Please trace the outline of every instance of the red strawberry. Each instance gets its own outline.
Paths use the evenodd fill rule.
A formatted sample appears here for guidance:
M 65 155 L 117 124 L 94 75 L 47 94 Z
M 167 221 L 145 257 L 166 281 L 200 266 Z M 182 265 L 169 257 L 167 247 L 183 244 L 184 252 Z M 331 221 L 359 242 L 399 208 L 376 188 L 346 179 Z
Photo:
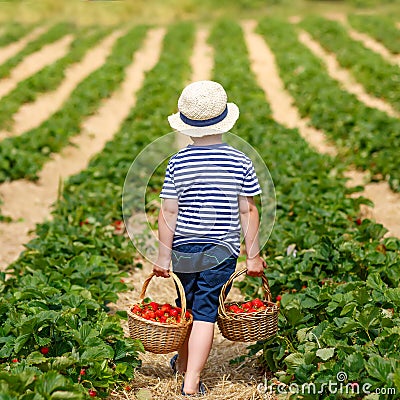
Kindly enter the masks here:
M 168 314 L 171 309 L 173 307 L 169 304 L 165 304 L 161 306 L 161 310 L 165 313 L 167 312 Z
M 97 393 L 95 390 L 89 390 L 89 396 L 92 397 L 96 397 Z
M 251 307 L 252 309 L 252 304 L 249 300 L 249 302 L 247 302 L 243 304 L 242 303 L 242 308 L 246 310 L 250 309 Z
M 167 317 L 165 316 L 161 316 L 160 319 L 161 324 L 162 323 L 166 323 Z
M 12 359 L 13 364 L 14 363 L 18 363 L 19 362 L 17 358 L 13 358 L 15 359 Z
M 155 313 L 157 317 L 161 317 L 164 316 L 164 312 L 161 310 L 159 309 L 155 311 Z
M 178 310 L 175 308 L 174 308 L 170 310 L 170 314 L 171 316 L 176 318 L 179 314 Z
M 141 312 L 141 310 L 140 306 L 136 305 L 131 309 L 132 312 L 136 314 L 140 312 Z
M 154 302 L 150 302 L 149 305 L 152 309 L 154 311 L 158 310 L 159 306 L 158 303 Z
M 307 285 L 303 285 L 302 288 L 302 289 L 306 289 L 307 287 Z
M 149 319 L 155 319 L 156 315 L 155 312 L 151 311 L 147 311 L 147 315 L 149 316 Z
M 252 299 L 252 304 L 254 308 L 259 308 L 263 306 L 264 305 L 262 301 L 258 298 L 257 298 L 253 300 Z
M 362 222 L 361 218 L 357 218 L 356 223 L 357 225 L 361 225 L 362 223 Z
M 80 375 L 82 376 L 86 374 L 86 370 L 82 368 L 80 371 Z
M 277 301 L 281 301 L 281 297 L 282 299 L 281 295 L 277 295 L 276 298 Z
M 43 355 L 47 355 L 49 352 L 49 348 L 47 347 L 42 347 L 40 350 L 40 351 Z
M 248 313 L 256 312 L 259 310 L 252 308 L 248 310 Z
M 186 319 L 190 319 L 191 314 L 190 313 L 189 311 L 186 311 L 185 316 Z
M 126 385 L 124 389 L 126 390 L 124 391 L 131 391 L 132 387 L 131 389 L 131 386 L 127 385 L 127 387 Z

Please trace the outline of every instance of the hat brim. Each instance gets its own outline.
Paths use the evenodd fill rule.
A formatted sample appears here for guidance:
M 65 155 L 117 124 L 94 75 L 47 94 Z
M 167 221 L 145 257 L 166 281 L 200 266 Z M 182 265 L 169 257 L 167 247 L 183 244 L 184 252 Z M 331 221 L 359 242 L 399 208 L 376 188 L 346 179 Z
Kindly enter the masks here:
M 228 111 L 226 117 L 221 121 L 213 125 L 202 127 L 197 127 L 189 125 L 183 122 L 181 118 L 179 112 L 171 115 L 168 118 L 169 123 L 172 128 L 177 131 L 188 136 L 199 137 L 221 133 L 224 133 L 230 131 L 236 122 L 239 116 L 239 109 L 237 105 L 233 103 L 227 103 L 227 107 Z

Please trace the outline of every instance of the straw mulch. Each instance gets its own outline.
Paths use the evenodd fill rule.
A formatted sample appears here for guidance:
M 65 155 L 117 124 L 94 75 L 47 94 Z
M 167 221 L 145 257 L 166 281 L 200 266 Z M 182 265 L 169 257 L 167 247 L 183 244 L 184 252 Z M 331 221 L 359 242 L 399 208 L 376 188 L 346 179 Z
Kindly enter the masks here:
M 279 397 L 261 393 L 257 389 L 257 385 L 264 382 L 265 374 L 257 365 L 256 360 L 248 360 L 244 363 L 231 365 L 230 360 L 246 353 L 246 343 L 234 343 L 223 338 L 216 325 L 213 347 L 207 363 L 202 375 L 202 380 L 208 390 L 207 395 L 200 398 L 207 400 L 211 399 L 220 400 L 275 400 Z M 142 366 L 135 374 L 135 379 L 130 383 L 131 391 L 122 390 L 112 392 L 109 399 L 120 400 L 124 399 L 151 400 L 165 400 L 184 399 L 180 392 L 183 376 L 179 374 L 174 375 L 169 366 L 169 361 L 173 354 L 160 355 L 148 353 L 141 354 Z M 119 301 L 111 306 L 112 310 L 124 310 L 137 301 L 144 280 L 151 272 L 152 266 L 143 260 L 143 269 L 135 269 L 125 281 L 133 286 L 134 290 L 120 294 Z M 146 295 L 158 302 L 168 302 L 173 304 L 176 296 L 175 289 L 172 279 L 153 278 L 148 288 Z M 238 289 L 233 288 L 229 295 L 229 299 L 240 300 L 242 297 Z M 129 335 L 128 323 L 124 321 L 124 330 L 127 336 Z M 238 268 L 243 268 L 243 265 L 238 265 Z

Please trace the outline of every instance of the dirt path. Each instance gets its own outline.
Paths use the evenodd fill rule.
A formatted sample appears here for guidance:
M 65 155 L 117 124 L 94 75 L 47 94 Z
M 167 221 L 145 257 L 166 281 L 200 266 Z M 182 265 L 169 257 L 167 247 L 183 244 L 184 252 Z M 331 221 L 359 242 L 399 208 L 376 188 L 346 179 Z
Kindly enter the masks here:
M 351 26 L 348 21 L 346 16 L 342 14 L 328 14 L 327 18 L 337 21 L 344 25 L 347 30 L 349 35 L 352 39 L 360 42 L 367 48 L 381 55 L 384 59 L 390 63 L 400 65 L 400 54 L 396 55 L 392 53 L 381 43 L 365 33 L 358 31 Z
M 350 170 L 345 174 L 350 180 L 346 183 L 350 187 L 360 185 L 364 186 L 363 192 L 354 194 L 354 196 L 363 196 L 373 201 L 374 205 L 373 208 L 363 205 L 361 207 L 361 217 L 373 219 L 388 229 L 385 237 L 394 236 L 400 239 L 400 194 L 392 191 L 386 181 L 363 184 L 367 181 L 366 174 L 360 171 Z
M 103 64 L 110 53 L 115 42 L 124 33 L 121 31 L 115 31 L 103 40 L 95 47 L 88 51 L 84 58 L 79 62 L 68 67 L 65 73 L 65 78 L 58 88 L 52 92 L 41 95 L 34 102 L 25 104 L 14 114 L 14 119 L 15 123 L 11 133 L 13 136 L 22 134 L 22 133 L 38 126 L 59 109 L 66 100 L 77 85 L 89 75 Z
M 53 159 L 45 165 L 39 176 L 39 181 L 35 183 L 22 180 L 5 183 L 0 186 L 0 195 L 4 202 L 2 206 L 2 212 L 16 220 L 21 218 L 22 222 L 0 223 L 0 241 L 2 245 L 2 252 L 0 256 L 0 269 L 15 260 L 23 249 L 23 244 L 28 242 L 32 237 L 28 232 L 34 228 L 36 224 L 50 217 L 51 206 L 56 200 L 59 181 L 77 173 L 87 166 L 88 160 L 103 148 L 106 142 L 112 138 L 136 101 L 135 93 L 140 87 L 143 81 L 145 71 L 151 69 L 158 60 L 164 30 L 160 29 L 150 30 L 142 48 L 135 54 L 133 62 L 126 70 L 126 78 L 121 87 L 107 100 L 103 104 L 96 114 L 85 121 L 82 127 L 82 133 L 71 140 L 74 145 L 68 146 L 61 154 L 55 154 Z
M 256 25 L 256 21 L 245 21 L 242 25 L 245 35 L 245 39 L 248 50 L 252 68 L 259 85 L 264 91 L 271 108 L 274 119 L 281 124 L 289 128 L 298 128 L 301 136 L 315 148 L 319 152 L 333 155 L 337 154 L 334 146 L 328 142 L 323 132 L 309 126 L 309 120 L 301 118 L 296 107 L 293 105 L 294 101 L 288 92 L 284 89 L 284 85 L 280 77 L 274 55 L 262 37 L 254 32 Z
M 262 399 L 257 390 L 257 384 L 261 383 L 264 378 L 253 361 L 236 366 L 229 365 L 229 360 L 246 353 L 246 344 L 230 342 L 223 338 L 216 327 L 215 331 L 213 348 L 202 377 L 202 379 L 210 392 L 204 399 L 220 400 L 229 398 L 233 400 Z M 143 363 L 141 370 L 137 372 L 132 386 L 136 392 L 140 390 L 149 390 L 152 397 L 145 397 L 149 400 L 182 399 L 180 392 L 182 377 L 175 377 L 170 370 L 169 363 L 172 354 L 160 355 L 146 353 L 141 356 Z M 213 67 L 213 50 L 206 42 L 208 32 L 204 30 L 199 30 L 196 37 L 196 41 L 191 59 L 192 73 L 190 81 L 194 81 L 210 79 Z M 137 300 L 143 281 L 151 273 L 152 267 L 150 263 L 138 258 L 143 265 L 143 269 L 134 269 L 128 280 L 135 287 L 132 291 L 121 294 L 118 303 L 114 305 L 114 309 L 126 309 Z M 173 303 L 176 295 L 173 283 L 162 278 L 153 278 L 147 294 L 157 301 Z M 177 148 L 185 147 L 191 140 L 181 134 L 177 134 Z M 241 299 L 242 297 L 238 289 L 233 289 L 229 298 Z M 126 334 L 129 334 L 127 323 L 124 327 Z M 245 266 L 242 264 L 237 268 Z
M 293 105 L 295 101 L 286 90 L 280 78 L 274 56 L 262 37 L 254 32 L 255 22 L 251 21 L 243 23 L 246 43 L 248 47 L 253 70 L 260 86 L 264 91 L 271 106 L 274 118 L 280 123 L 291 128 L 298 128 L 300 133 L 319 153 L 335 155 L 336 151 L 333 145 L 326 144 L 325 133 L 307 126 L 307 121 L 301 119 L 297 110 Z M 373 209 L 363 206 L 361 212 L 364 217 L 371 218 L 384 225 L 389 231 L 387 235 L 400 237 L 400 194 L 392 192 L 387 182 L 364 184 L 364 192 L 355 195 L 363 195 L 373 201 L 375 205 Z M 363 185 L 367 174 L 352 170 L 346 174 L 351 180 L 347 183 L 352 186 Z
M 8 45 L 4 47 L 0 48 L 0 64 L 2 64 L 12 57 L 18 53 L 30 42 L 37 39 L 41 35 L 45 32 L 48 28 L 44 26 L 41 26 L 36 28 L 24 37 L 19 40 Z
M 340 83 L 345 90 L 355 95 L 357 99 L 369 107 L 378 109 L 393 117 L 400 118 L 400 114 L 396 111 L 386 102 L 367 93 L 362 85 L 356 82 L 356 81 L 348 70 L 341 67 L 338 62 L 335 55 L 326 51 L 318 42 L 314 40 L 308 32 L 301 30 L 299 34 L 299 40 L 306 46 L 319 58 L 323 61 L 326 66 L 329 75 Z
M 10 77 L 1 81 L 0 86 L 0 97 L 3 97 L 16 87 L 18 83 L 39 71 L 46 66 L 54 62 L 67 54 L 70 45 L 73 39 L 73 35 L 67 35 L 55 42 L 47 45 L 43 47 L 38 51 L 24 58 L 11 72 Z
M 387 61 L 392 64 L 400 65 L 400 54 L 396 55 L 392 54 L 385 46 L 365 33 L 357 31 L 353 29 L 347 24 L 346 25 L 347 29 L 350 37 L 354 40 L 361 42 L 365 47 L 379 54 Z

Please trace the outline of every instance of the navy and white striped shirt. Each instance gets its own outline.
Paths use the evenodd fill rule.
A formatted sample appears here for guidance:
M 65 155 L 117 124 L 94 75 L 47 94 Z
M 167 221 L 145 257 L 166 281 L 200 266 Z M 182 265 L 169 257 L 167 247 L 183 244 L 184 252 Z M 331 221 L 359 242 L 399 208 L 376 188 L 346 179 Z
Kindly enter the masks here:
M 191 243 L 213 243 L 226 245 L 234 256 L 238 256 L 240 252 L 240 236 L 241 228 L 239 214 L 238 196 L 254 196 L 262 192 L 251 160 L 245 154 L 225 143 L 202 146 L 189 145 L 170 158 L 167 168 L 164 183 L 160 194 L 160 198 L 177 198 L 179 209 L 173 242 L 173 246 Z

